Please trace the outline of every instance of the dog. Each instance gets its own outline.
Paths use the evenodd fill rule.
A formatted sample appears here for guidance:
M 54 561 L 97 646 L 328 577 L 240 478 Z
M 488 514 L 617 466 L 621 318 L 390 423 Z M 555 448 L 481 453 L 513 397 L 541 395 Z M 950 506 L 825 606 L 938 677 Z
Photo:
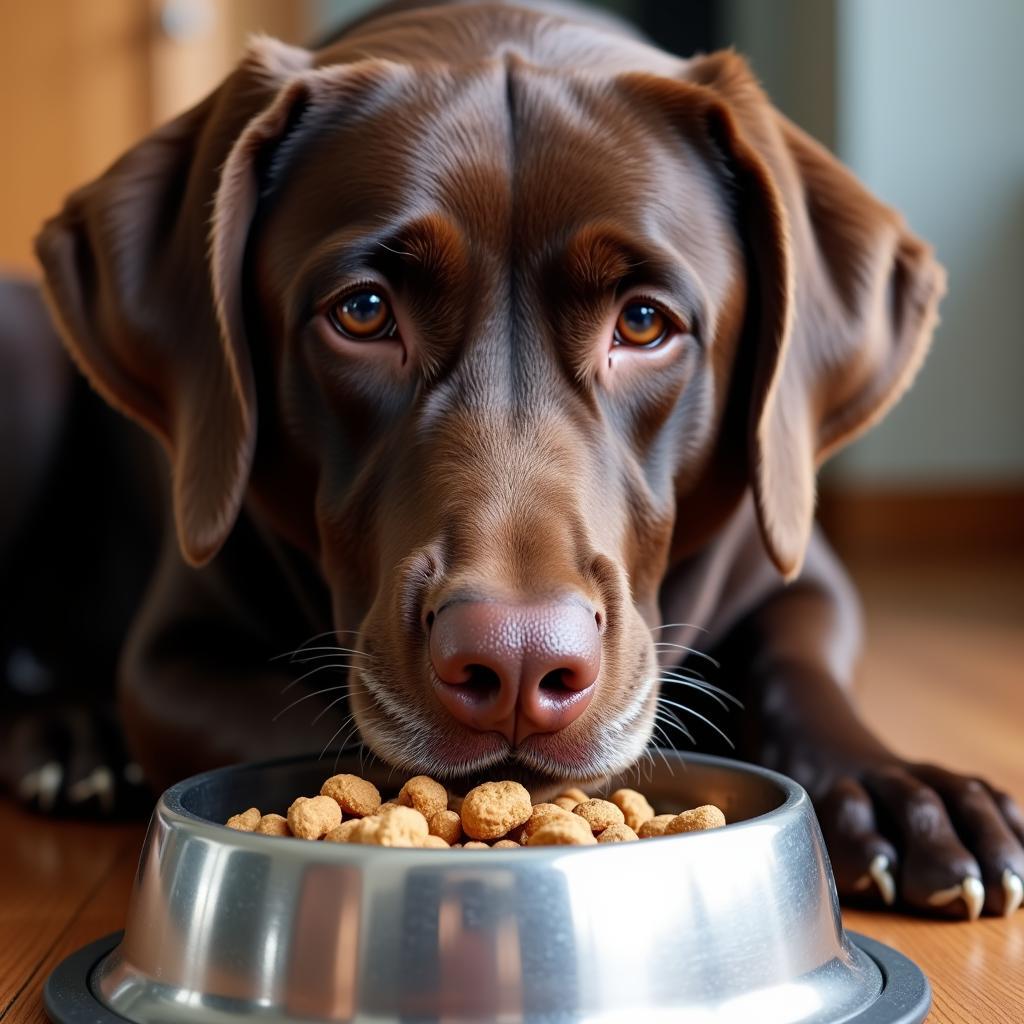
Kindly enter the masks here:
M 61 362 L 35 292 L 14 286 L 33 345 L 5 344 L 4 359 L 53 401 L 21 400 L 19 494 L 5 546 L 20 568 L 8 576 L 7 646 L 21 679 L 5 777 L 25 798 L 64 808 L 126 792 L 143 777 L 156 788 L 213 765 L 358 743 L 386 764 L 459 784 L 512 776 L 537 789 L 622 771 L 690 730 L 701 749 L 729 752 L 792 775 L 813 795 L 842 896 L 952 916 L 1013 913 L 1022 901 L 1024 818 L 1006 795 L 979 780 L 904 760 L 868 732 L 848 696 L 861 636 L 856 593 L 814 523 L 816 466 L 877 421 L 905 391 L 927 352 L 945 279 L 930 249 L 827 152 L 772 108 L 744 61 L 730 51 L 681 59 L 658 50 L 620 22 L 565 4 L 456 2 L 389 4 L 314 52 L 260 37 L 214 94 L 131 149 L 44 226 L 36 244 L 54 323 L 92 393 Z M 126 746 L 100 741 L 77 694 L 110 675 Z M 44 481 L 65 478 L 67 448 L 76 448 L 79 484 L 71 498 Z M 100 399 L 135 423 L 114 424 Z M 164 449 L 171 479 L 155 471 Z

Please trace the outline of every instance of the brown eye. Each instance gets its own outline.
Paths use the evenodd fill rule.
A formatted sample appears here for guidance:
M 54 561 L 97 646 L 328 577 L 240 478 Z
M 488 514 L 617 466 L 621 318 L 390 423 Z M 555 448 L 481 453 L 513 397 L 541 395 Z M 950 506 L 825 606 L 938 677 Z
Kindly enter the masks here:
M 620 344 L 636 346 L 653 346 L 662 340 L 669 331 L 669 323 L 667 317 L 656 307 L 645 301 L 633 301 L 624 307 L 617 320 L 615 330 L 615 340 Z
M 346 296 L 329 310 L 328 317 L 335 329 L 345 336 L 358 340 L 368 340 L 388 336 L 394 333 L 395 325 L 394 319 L 388 303 L 382 295 L 371 289 L 364 289 Z

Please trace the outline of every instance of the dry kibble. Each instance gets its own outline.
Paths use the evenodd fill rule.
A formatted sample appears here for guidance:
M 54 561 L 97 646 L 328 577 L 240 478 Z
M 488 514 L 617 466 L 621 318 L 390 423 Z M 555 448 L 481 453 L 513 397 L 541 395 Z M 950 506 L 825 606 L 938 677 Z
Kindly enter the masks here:
M 532 807 L 529 793 L 521 784 L 511 781 L 485 783 L 472 789 L 465 797 L 462 807 L 462 827 L 467 835 L 478 840 L 501 838 L 512 829 L 526 822 L 531 817 Z
M 242 813 L 234 815 L 228 819 L 226 823 L 227 827 L 240 831 L 251 832 L 255 830 L 261 820 L 261 813 L 256 807 L 252 807 Z
M 381 805 L 381 796 L 376 786 L 366 780 L 352 774 L 339 774 L 327 779 L 322 785 L 320 793 L 335 800 L 345 814 L 362 817 L 376 813 Z
M 448 845 L 460 841 L 462 835 L 462 824 L 459 814 L 450 810 L 441 810 L 429 818 L 428 822 L 430 834 L 442 838 Z
M 286 818 L 278 814 L 273 813 L 262 816 L 254 831 L 260 834 L 274 836 L 291 836 L 291 831 L 288 825 Z
M 649 800 L 639 791 L 625 788 L 615 791 L 608 800 L 589 797 L 581 788 L 571 787 L 549 802 L 532 804 L 528 790 L 513 780 L 483 783 L 462 797 L 449 793 L 441 784 L 425 775 L 407 780 L 396 797 L 381 803 L 381 793 L 371 782 L 351 774 L 337 774 L 325 780 L 317 797 L 298 797 L 287 810 L 287 817 L 274 813 L 264 815 L 255 807 L 230 817 L 226 823 L 230 828 L 271 836 L 384 846 L 441 849 L 516 849 L 531 846 L 608 844 L 726 826 L 724 812 L 712 805 L 704 805 L 676 814 L 655 814 Z
M 718 828 L 726 825 L 726 820 L 724 814 L 716 805 L 703 805 L 676 815 L 668 824 L 665 829 L 664 834 L 673 834 Z
M 293 834 L 298 837 L 309 840 L 319 839 L 341 823 L 342 813 L 337 803 L 330 797 L 321 795 L 310 798 L 300 797 L 288 808 L 287 822 Z
M 403 786 L 398 797 L 399 803 L 405 806 L 414 808 L 428 820 L 440 811 L 448 809 L 448 792 L 441 784 L 426 776 L 417 776 L 408 780 Z
M 533 806 L 530 817 L 522 827 L 520 841 L 522 845 L 527 845 L 530 838 L 541 826 L 545 820 L 554 815 L 567 815 L 572 813 L 553 803 L 541 803 Z
M 653 817 L 655 813 L 653 808 L 644 795 L 635 790 L 624 788 L 616 791 L 610 796 L 610 800 L 622 811 L 626 825 L 635 832 L 647 821 Z
M 573 820 L 571 815 L 561 816 L 553 815 L 544 821 L 541 826 L 529 839 L 527 845 L 531 847 L 537 846 L 560 845 L 591 845 L 597 843 L 593 834 L 582 819 Z
M 347 843 L 352 842 L 352 835 L 360 824 L 362 819 L 355 818 L 351 818 L 333 829 L 324 836 L 324 841 L 340 843 Z
M 643 823 L 637 831 L 638 837 L 641 839 L 660 836 L 664 834 L 669 822 L 673 820 L 676 816 L 671 814 L 663 814 L 654 816 Z
M 420 840 L 418 845 L 422 848 L 429 848 L 450 849 L 449 845 L 441 836 L 430 834 Z
M 614 803 L 600 799 L 589 799 L 578 804 L 572 813 L 584 819 L 590 826 L 592 832 L 597 833 L 602 831 L 613 825 L 624 823 L 624 814 Z
M 589 799 L 589 795 L 584 791 L 578 787 L 569 787 L 558 796 L 570 799 L 575 801 L 574 805 L 585 801 Z
M 611 825 L 600 833 L 597 838 L 599 843 L 612 843 L 634 841 L 639 838 L 636 832 L 625 823 Z

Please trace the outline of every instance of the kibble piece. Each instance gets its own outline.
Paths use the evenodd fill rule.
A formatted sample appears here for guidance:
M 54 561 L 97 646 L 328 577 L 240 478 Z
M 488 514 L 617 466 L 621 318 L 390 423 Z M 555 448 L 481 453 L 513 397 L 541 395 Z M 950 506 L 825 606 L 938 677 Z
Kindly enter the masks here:
M 261 813 L 256 807 L 251 807 L 242 813 L 231 816 L 226 823 L 227 827 L 240 831 L 251 832 L 255 830 L 261 819 Z
M 370 832 L 370 841 L 377 845 L 386 846 L 418 846 L 429 833 L 427 821 L 422 814 L 413 808 L 401 806 L 391 809 L 383 814 L 362 820 L 369 826 L 373 826 Z
M 519 783 L 511 781 L 485 783 L 472 789 L 466 796 L 462 808 L 462 827 L 467 835 L 478 840 L 501 838 L 512 829 L 526 822 L 532 814 L 532 808 L 529 792 Z
M 622 812 L 627 826 L 635 832 L 648 820 L 654 816 L 654 809 L 644 795 L 635 790 L 624 788 L 616 791 L 611 795 L 610 799 Z
M 674 817 L 667 825 L 664 834 L 674 834 L 718 828 L 726 825 L 726 820 L 724 814 L 716 805 L 703 805 L 698 807 L 685 811 Z
M 403 806 L 412 807 L 428 820 L 440 811 L 448 809 L 448 792 L 441 784 L 426 776 L 417 776 L 408 780 L 399 793 L 398 800 Z
M 375 814 L 383 813 L 395 807 L 403 806 L 396 798 L 385 802 L 380 805 Z
M 464 849 L 482 849 L 489 850 L 491 847 L 486 843 L 473 840 L 465 843 L 462 847 Z
M 321 795 L 310 798 L 302 797 L 297 798 L 288 809 L 287 822 L 294 836 L 316 841 L 341 823 L 342 813 L 338 803 L 329 797 Z
M 329 831 L 324 837 L 324 841 L 339 843 L 346 843 L 353 842 L 352 835 L 360 824 L 362 819 L 355 818 L 351 818 Z
M 273 836 L 291 836 L 291 831 L 287 822 L 286 818 L 278 814 L 272 813 L 262 816 L 254 831 L 261 834 Z
M 430 834 L 419 841 L 419 846 L 423 848 L 429 848 L 450 849 L 449 845 L 442 837 L 432 834 Z
M 671 814 L 661 814 L 653 817 L 644 822 L 637 831 L 638 838 L 642 839 L 659 836 L 664 834 L 669 822 L 673 820 L 676 816 Z
M 459 814 L 450 810 L 440 810 L 428 819 L 429 830 L 432 835 L 442 838 L 448 845 L 460 841 L 462 835 L 462 824 Z
M 599 843 L 611 843 L 635 841 L 639 838 L 635 831 L 626 824 L 613 824 L 601 832 L 597 838 Z
M 349 774 L 339 774 L 327 779 L 321 787 L 320 793 L 333 799 L 338 803 L 344 813 L 361 817 L 373 814 L 381 807 L 381 797 L 379 791 L 372 783 L 357 776 Z
M 559 794 L 559 796 L 574 800 L 577 804 L 585 801 L 589 799 L 589 795 L 579 787 L 569 787 Z
M 571 813 L 580 801 L 576 800 L 574 797 L 564 796 L 558 796 L 552 801 L 554 804 Z
M 564 817 L 553 815 L 544 821 L 540 828 L 531 836 L 527 843 L 528 847 L 555 845 L 591 845 L 597 842 L 589 828 L 582 819 L 578 819 L 574 822 L 569 814 Z
M 510 839 L 502 839 L 494 843 L 491 847 L 491 849 L 516 849 L 520 848 L 520 843 Z
M 614 803 L 600 799 L 589 799 L 578 804 L 572 813 L 584 819 L 590 826 L 592 832 L 597 833 L 602 831 L 613 825 L 624 823 L 624 814 Z
M 545 820 L 554 815 L 568 815 L 572 813 L 553 803 L 541 803 L 533 806 L 530 817 L 522 827 L 520 838 L 521 845 L 527 845 L 530 838 L 541 826 Z

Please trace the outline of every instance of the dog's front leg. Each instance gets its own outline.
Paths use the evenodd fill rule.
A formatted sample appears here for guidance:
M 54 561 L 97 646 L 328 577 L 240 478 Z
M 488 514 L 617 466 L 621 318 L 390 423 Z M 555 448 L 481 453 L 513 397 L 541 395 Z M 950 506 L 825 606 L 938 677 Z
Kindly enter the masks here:
M 786 587 L 780 586 L 733 630 L 722 652 L 723 669 L 745 680 L 743 696 L 747 707 L 743 747 L 747 757 L 793 776 L 808 789 L 816 805 L 841 894 L 852 897 L 875 894 L 888 905 L 897 901 L 921 910 L 974 918 L 982 911 L 1007 915 L 1021 906 L 1024 871 L 1024 819 L 1014 802 L 984 781 L 930 765 L 906 762 L 880 741 L 859 718 L 848 691 L 860 642 L 859 608 L 850 583 L 820 535 L 814 537 L 802 576 Z
M 224 764 L 319 751 L 345 737 L 348 671 L 355 659 L 351 644 L 324 631 L 330 623 L 329 603 L 320 594 L 300 592 L 293 574 L 283 571 L 281 557 L 272 557 L 261 535 L 243 519 L 215 560 L 201 570 L 187 567 L 170 537 L 156 576 L 129 637 L 119 671 L 119 705 L 128 745 L 151 786 L 158 791 L 190 774 Z

